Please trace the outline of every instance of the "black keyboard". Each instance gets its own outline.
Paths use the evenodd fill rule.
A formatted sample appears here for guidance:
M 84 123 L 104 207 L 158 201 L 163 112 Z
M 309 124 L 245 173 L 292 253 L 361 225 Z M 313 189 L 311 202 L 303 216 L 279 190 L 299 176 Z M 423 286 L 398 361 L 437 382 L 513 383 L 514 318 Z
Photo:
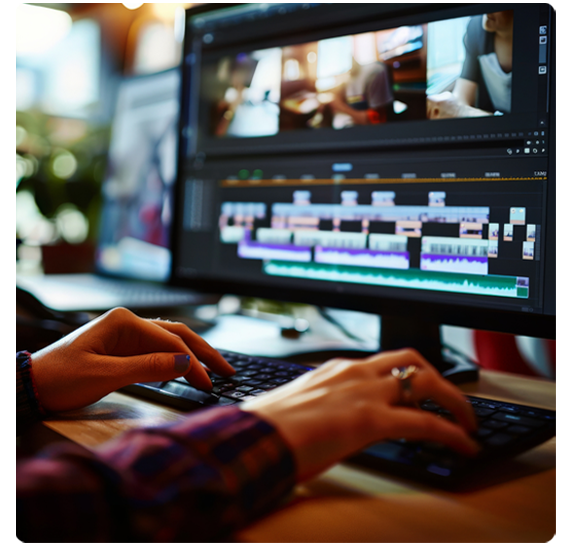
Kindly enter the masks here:
M 352 458 L 354 462 L 446 488 L 464 484 L 468 481 L 475 483 L 485 469 L 503 460 L 514 457 L 548 440 L 556 435 L 556 415 L 554 411 L 467 395 L 467 401 L 471 403 L 478 420 L 478 430 L 474 437 L 482 448 L 475 458 L 467 457 L 439 444 L 404 440 L 393 440 L 375 444 Z M 434 412 L 444 418 L 452 419 L 451 413 L 429 400 L 421 404 L 422 409 Z
M 235 368 L 236 374 L 231 377 L 221 377 L 214 374 L 210 375 L 213 387 L 211 393 L 202 391 L 192 387 L 184 378 L 179 378 L 166 382 L 154 382 L 127 386 L 124 390 L 165 404 L 183 410 L 192 410 L 200 407 L 232 405 L 260 395 L 293 380 L 302 374 L 312 370 L 313 368 L 297 364 L 263 357 L 256 357 L 220 350 L 221 355 Z
M 479 421 L 479 428 L 475 438 L 483 448 L 475 458 L 465 457 L 439 444 L 402 440 L 393 440 L 375 444 L 352 458 L 352 462 L 444 487 L 457 485 L 477 471 L 499 460 L 513 457 L 538 445 L 555 436 L 556 432 L 556 415 L 555 411 L 471 396 L 467 396 Z M 129 385 L 123 390 L 183 410 L 193 410 L 199 407 L 232 405 L 256 397 L 293 380 L 304 373 L 311 371 L 311 367 L 264 357 L 254 357 L 221 350 L 222 355 L 236 370 L 236 374 L 228 378 L 210 374 L 214 390 L 210 393 L 194 389 L 183 377 L 171 381 Z M 451 413 L 428 400 L 420 405 L 423 410 L 431 411 L 444 418 L 452 418 Z

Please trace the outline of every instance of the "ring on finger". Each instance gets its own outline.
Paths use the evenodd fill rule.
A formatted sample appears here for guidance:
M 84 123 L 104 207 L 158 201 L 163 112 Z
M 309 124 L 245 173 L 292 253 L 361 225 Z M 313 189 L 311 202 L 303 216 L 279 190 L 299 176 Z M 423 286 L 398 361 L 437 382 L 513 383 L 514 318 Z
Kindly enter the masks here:
M 419 367 L 412 365 L 402 367 L 392 367 L 391 374 L 399 381 L 401 389 L 400 398 L 400 403 L 404 405 L 410 405 L 419 406 L 413 400 L 412 381 L 412 377 L 419 371 Z

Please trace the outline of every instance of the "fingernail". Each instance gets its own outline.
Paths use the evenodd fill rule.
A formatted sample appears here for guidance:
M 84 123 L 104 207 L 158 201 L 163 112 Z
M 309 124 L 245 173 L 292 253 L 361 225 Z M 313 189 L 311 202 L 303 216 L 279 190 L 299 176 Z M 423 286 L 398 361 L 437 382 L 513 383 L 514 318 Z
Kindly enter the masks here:
M 190 356 L 188 355 L 183 354 L 174 356 L 175 369 L 177 373 L 182 374 L 189 370 L 190 364 Z

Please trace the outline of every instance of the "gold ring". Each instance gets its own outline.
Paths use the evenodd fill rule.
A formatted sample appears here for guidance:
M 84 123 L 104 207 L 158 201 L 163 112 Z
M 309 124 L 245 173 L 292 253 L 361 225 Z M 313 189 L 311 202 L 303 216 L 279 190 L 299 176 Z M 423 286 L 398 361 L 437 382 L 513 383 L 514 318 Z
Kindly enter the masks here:
M 396 367 L 392 368 L 391 373 L 401 384 L 401 403 L 404 405 L 412 405 L 418 405 L 412 401 L 412 388 L 411 377 L 418 372 L 419 368 L 414 365 L 403 367 Z

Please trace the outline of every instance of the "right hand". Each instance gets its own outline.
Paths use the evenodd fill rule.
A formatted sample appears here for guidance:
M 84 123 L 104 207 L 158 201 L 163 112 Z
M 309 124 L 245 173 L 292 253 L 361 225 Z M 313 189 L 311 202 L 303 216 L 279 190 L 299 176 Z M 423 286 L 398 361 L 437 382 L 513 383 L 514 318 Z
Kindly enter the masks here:
M 274 425 L 292 450 L 297 464 L 297 481 L 301 482 L 319 473 L 336 463 L 373 443 L 388 439 L 428 440 L 442 443 L 466 455 L 475 455 L 480 449 L 469 434 L 477 429 L 476 418 L 461 391 L 441 376 L 416 350 L 409 349 L 384 353 L 360 360 L 331 360 L 316 370 L 305 374 L 294 381 L 254 400 L 244 402 L 239 408 L 252 412 Z M 452 412 L 458 423 L 454 423 L 428 412 L 399 404 L 402 384 L 391 375 L 391 368 L 415 365 L 420 370 L 411 378 L 413 401 L 419 402 L 428 398 Z

